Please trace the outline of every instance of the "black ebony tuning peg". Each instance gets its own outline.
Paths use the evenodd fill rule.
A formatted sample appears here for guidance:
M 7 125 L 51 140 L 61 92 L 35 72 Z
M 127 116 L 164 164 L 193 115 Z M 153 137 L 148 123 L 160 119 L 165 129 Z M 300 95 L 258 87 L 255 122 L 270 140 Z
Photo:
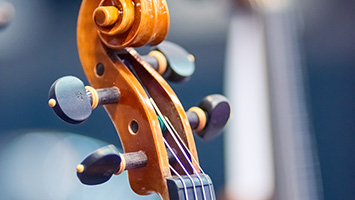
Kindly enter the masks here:
M 109 180 L 113 174 L 119 171 L 120 166 L 121 162 L 121 158 L 118 151 L 116 147 L 112 145 L 109 145 L 98 149 L 83 160 L 83 162 L 77 166 L 77 175 L 79 179 L 83 184 L 92 185 L 100 184 L 105 182 Z
M 96 108 L 98 104 L 99 105 L 107 104 L 112 103 L 117 103 L 120 97 L 119 91 L 116 87 L 99 89 L 95 89 L 89 86 L 84 86 L 84 83 L 79 79 L 73 76 L 67 76 L 60 78 L 51 85 L 49 92 L 49 106 L 52 107 L 55 112 L 60 118 L 69 123 L 76 124 L 84 122 L 91 114 L 92 110 Z
M 189 120 L 191 126 L 195 133 L 199 136 L 205 140 L 210 140 L 216 137 L 220 134 L 222 130 L 225 126 L 230 116 L 230 105 L 226 97 L 221 95 L 215 94 L 214 95 L 210 95 L 204 98 L 201 102 L 198 107 L 194 107 L 190 108 L 187 112 L 187 116 Z
M 133 169 L 146 166 L 147 161 L 147 157 L 144 152 L 140 151 L 131 153 L 120 154 L 116 147 L 113 145 L 108 145 L 99 149 L 98 149 L 85 158 L 82 163 L 77 166 L 77 175 L 79 179 L 83 184 L 90 185 L 94 185 L 103 183 L 109 180 L 113 174 L 117 175 L 121 173 L 125 170 Z
M 164 41 L 159 45 L 155 47 L 153 51 L 152 51 L 147 55 L 142 58 L 151 65 L 155 69 L 166 79 L 170 81 L 176 82 L 180 82 L 184 81 L 192 75 L 195 71 L 194 56 L 178 45 L 170 42 Z

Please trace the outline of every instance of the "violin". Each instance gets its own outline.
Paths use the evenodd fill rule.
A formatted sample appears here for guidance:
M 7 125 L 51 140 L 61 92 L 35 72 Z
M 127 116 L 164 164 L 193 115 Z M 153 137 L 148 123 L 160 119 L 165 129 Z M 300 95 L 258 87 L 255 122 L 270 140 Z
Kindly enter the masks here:
M 211 200 L 216 199 L 211 178 L 200 167 L 196 148 L 193 133 L 206 140 L 212 139 L 218 135 L 226 124 L 230 115 L 230 106 L 227 99 L 221 95 L 210 95 L 204 98 L 199 105 L 185 111 L 178 98 L 166 81 L 179 82 L 188 79 L 195 70 L 194 57 L 181 47 L 173 43 L 164 41 L 168 31 L 169 23 L 169 12 L 165 0 L 83 0 L 80 9 L 77 28 L 77 42 L 80 59 L 90 86 L 85 86 L 81 80 L 72 76 L 67 76 L 60 78 L 53 83 L 49 91 L 49 105 L 61 119 L 69 123 L 78 124 L 85 122 L 95 108 L 100 105 L 104 107 L 111 119 L 118 133 L 124 152 L 120 153 L 114 145 L 109 145 L 96 150 L 83 160 L 77 167 L 77 175 L 82 184 L 93 185 L 100 184 L 109 180 L 113 174 L 118 175 L 127 169 L 131 188 L 138 195 L 159 194 L 163 200 L 191 199 Z M 142 56 L 138 54 L 134 47 L 140 47 L 146 45 L 155 46 L 148 55 Z

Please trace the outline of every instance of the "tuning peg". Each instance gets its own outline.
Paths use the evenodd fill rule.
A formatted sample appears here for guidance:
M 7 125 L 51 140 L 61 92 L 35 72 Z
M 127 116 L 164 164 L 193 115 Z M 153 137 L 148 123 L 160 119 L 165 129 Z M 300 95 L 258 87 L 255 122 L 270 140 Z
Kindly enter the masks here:
M 198 107 L 194 107 L 190 108 L 187 112 L 187 116 L 189 120 L 191 126 L 195 133 L 202 138 L 207 141 L 213 139 L 219 135 L 226 124 L 229 118 L 230 114 L 230 106 L 228 101 L 226 97 L 221 95 L 215 94 L 214 95 L 210 95 L 204 98 L 201 102 Z
M 120 92 L 116 87 L 99 89 L 95 89 L 89 86 L 84 86 L 84 83 L 79 79 L 73 76 L 66 76 L 61 78 L 54 82 L 50 88 L 49 93 L 49 106 L 52 107 L 55 112 L 60 118 L 69 123 L 76 124 L 84 122 L 91 114 L 92 110 L 96 108 L 98 104 L 101 105 L 113 103 L 117 103 L 120 97 Z
M 151 65 L 155 69 L 166 79 L 170 81 L 176 82 L 180 82 L 184 81 L 190 77 L 194 73 L 195 69 L 195 63 L 194 65 L 195 60 L 194 56 L 181 47 L 175 44 L 170 42 L 164 41 L 159 45 L 155 47 L 153 51 L 152 51 L 147 55 L 142 58 Z
M 121 173 L 125 170 L 133 169 L 143 167 L 147 164 L 147 157 L 144 152 L 140 151 L 131 153 L 120 154 L 116 147 L 113 145 L 108 145 L 99 149 L 98 149 L 85 158 L 82 163 L 77 166 L 77 175 L 79 179 L 83 184 L 90 185 L 94 185 L 103 183 L 109 180 L 113 174 L 117 175 Z

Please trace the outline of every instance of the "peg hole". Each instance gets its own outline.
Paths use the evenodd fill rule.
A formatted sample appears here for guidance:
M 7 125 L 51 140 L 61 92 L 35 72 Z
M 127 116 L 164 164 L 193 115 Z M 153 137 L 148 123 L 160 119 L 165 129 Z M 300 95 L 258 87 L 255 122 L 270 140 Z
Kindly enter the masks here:
M 98 63 L 96 66 L 95 71 L 97 76 L 102 76 L 104 74 L 105 68 L 103 64 L 102 63 Z
M 132 120 L 129 126 L 129 129 L 130 133 L 134 135 L 138 133 L 139 127 L 138 122 L 136 120 Z

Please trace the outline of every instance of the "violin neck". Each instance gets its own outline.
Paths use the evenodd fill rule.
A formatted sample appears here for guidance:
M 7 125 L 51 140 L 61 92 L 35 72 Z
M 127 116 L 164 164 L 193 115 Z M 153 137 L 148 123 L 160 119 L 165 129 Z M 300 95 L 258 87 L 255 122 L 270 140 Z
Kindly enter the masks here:
M 169 192 L 169 196 L 170 200 L 187 200 L 191 199 L 191 200 L 195 199 L 200 200 L 215 200 L 216 198 L 214 190 L 212 181 L 208 175 L 199 173 L 199 174 L 195 175 L 197 174 L 186 176 L 188 175 L 180 176 L 174 176 L 170 178 L 167 178 L 167 183 Z

